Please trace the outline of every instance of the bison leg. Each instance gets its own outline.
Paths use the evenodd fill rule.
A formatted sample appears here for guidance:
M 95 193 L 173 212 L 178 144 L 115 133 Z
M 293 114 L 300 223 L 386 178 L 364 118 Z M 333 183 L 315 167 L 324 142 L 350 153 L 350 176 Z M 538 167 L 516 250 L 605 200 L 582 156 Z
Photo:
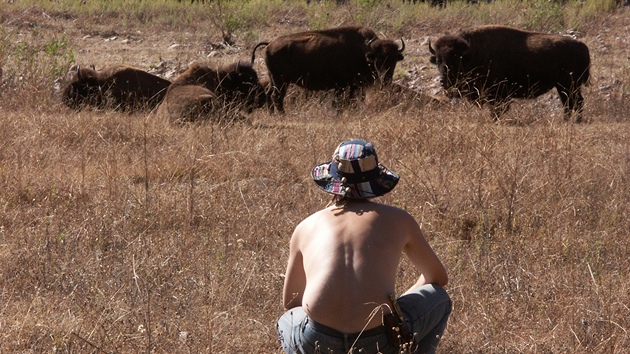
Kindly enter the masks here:
M 335 89 L 335 98 L 333 102 L 333 106 L 339 111 L 343 110 L 344 108 L 349 107 L 354 103 L 357 104 L 352 100 L 359 100 L 363 101 L 365 98 L 365 94 L 359 86 L 353 85 L 348 87 L 340 88 Z
M 564 87 L 559 85 L 556 87 L 562 103 L 564 107 L 564 120 L 569 121 L 574 110 L 576 113 L 576 123 L 582 122 L 583 101 L 583 97 L 581 93 L 581 88 L 579 87 L 571 89 L 567 89 Z
M 350 104 L 351 97 L 353 93 L 351 89 L 349 88 L 339 88 L 335 89 L 335 94 L 333 102 L 333 107 L 337 109 L 338 112 L 342 111 L 342 110 Z
M 583 97 L 578 87 L 578 90 L 574 108 L 573 108 L 576 112 L 576 123 L 580 123 L 582 122 L 583 102 Z
M 274 83 L 271 89 L 271 103 L 270 110 L 272 113 L 275 107 L 279 113 L 283 114 L 285 113 L 284 106 L 283 102 L 286 95 L 287 89 L 287 84 L 281 83 L 283 84 L 277 85 Z

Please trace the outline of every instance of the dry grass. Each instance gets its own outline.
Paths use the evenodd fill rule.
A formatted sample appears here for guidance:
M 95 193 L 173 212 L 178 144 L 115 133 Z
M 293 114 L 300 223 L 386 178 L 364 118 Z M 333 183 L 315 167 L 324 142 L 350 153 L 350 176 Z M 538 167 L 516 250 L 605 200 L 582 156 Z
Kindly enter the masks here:
M 162 9 L 132 2 L 127 14 L 89 2 L 83 7 L 72 2 L 64 11 L 51 12 L 48 2 L 34 5 L 0 3 L 0 62 L 3 68 L 0 104 L 0 353 L 279 353 L 274 324 L 281 313 L 281 290 L 290 234 L 300 219 L 324 206 L 328 199 L 309 179 L 310 167 L 327 159 L 339 141 L 357 136 L 375 142 L 382 162 L 403 176 L 397 189 L 381 201 L 405 208 L 415 216 L 449 271 L 454 310 L 440 348 L 443 353 L 621 353 L 630 351 L 630 218 L 630 137 L 628 8 L 577 17 L 575 7 L 568 7 L 563 21 L 542 20 L 540 31 L 578 20 L 583 41 L 591 48 L 593 79 L 585 91 L 587 124 L 563 123 L 558 98 L 551 94 L 532 101 L 516 103 L 503 123 L 492 124 L 488 112 L 463 102 L 427 105 L 410 103 L 399 96 L 378 98 L 337 115 L 326 98 L 291 95 L 285 117 L 258 111 L 249 116 L 253 124 L 222 125 L 206 123 L 173 127 L 151 115 L 95 111 L 71 112 L 60 104 L 54 88 L 55 77 L 66 64 L 130 64 L 172 76 L 194 59 L 225 61 L 249 57 L 254 42 L 307 27 L 362 20 L 393 37 L 404 34 L 409 49 L 396 77 L 430 92 L 436 88 L 424 40 L 463 25 L 492 21 L 532 27 L 534 16 L 524 19 L 524 10 L 510 18 L 509 4 L 481 5 L 477 10 L 457 4 L 440 12 L 426 5 L 379 4 L 380 17 L 362 9 L 369 1 L 356 1 L 336 12 L 332 4 L 306 6 L 301 2 L 269 1 L 257 16 L 249 9 L 223 8 L 252 22 L 265 21 L 259 29 L 236 25 L 233 34 L 238 46 L 222 49 L 208 44 L 221 42 L 220 22 L 204 11 L 213 5 L 182 5 L 165 1 Z M 402 290 L 417 275 L 403 262 L 398 283 Z M 34 62 L 18 60 L 18 49 Z M 181 39 L 188 45 L 168 49 Z M 61 48 L 45 51 L 51 43 Z

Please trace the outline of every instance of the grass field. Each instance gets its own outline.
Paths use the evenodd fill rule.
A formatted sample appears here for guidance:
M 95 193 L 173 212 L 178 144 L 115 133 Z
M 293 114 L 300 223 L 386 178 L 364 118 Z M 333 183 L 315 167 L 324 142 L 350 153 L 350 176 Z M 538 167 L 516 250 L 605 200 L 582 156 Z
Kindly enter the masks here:
M 630 7 L 611 1 L 499 1 L 474 5 L 452 1 L 444 9 L 392 0 L 351 0 L 347 3 L 268 0 L 187 2 L 126 0 L 22 1 L 0 2 L 0 353 L 280 353 L 274 323 L 282 313 L 281 293 L 290 235 L 298 222 L 330 200 L 309 178 L 310 168 L 328 159 L 339 141 L 357 137 L 374 142 L 382 162 L 402 176 L 397 189 L 378 200 L 409 210 L 448 269 L 454 309 L 441 344 L 441 353 L 630 353 L 630 35 Z M 372 93 L 366 102 L 338 114 L 326 96 L 304 97 L 298 89 L 291 92 L 283 116 L 258 109 L 248 116 L 251 124 L 222 125 L 210 122 L 174 126 L 148 113 L 130 114 L 104 110 L 71 111 L 60 102 L 59 92 L 72 66 L 132 65 L 172 80 L 194 61 L 224 63 L 249 59 L 255 43 L 288 33 L 350 24 L 368 25 L 384 36 L 406 40 L 405 59 L 398 65 L 394 80 L 424 93 L 441 97 L 436 69 L 429 63 L 428 41 L 467 26 L 493 23 L 546 32 L 572 34 L 589 46 L 592 64 L 590 85 L 585 88 L 585 123 L 564 122 L 560 102 L 554 91 L 535 100 L 517 101 L 501 122 L 493 124 L 488 110 L 456 99 L 433 105 L 385 92 Z M 399 273 L 398 289 L 407 288 L 417 276 L 405 261 Z M 261 78 L 267 77 L 264 61 L 260 52 L 255 64 Z

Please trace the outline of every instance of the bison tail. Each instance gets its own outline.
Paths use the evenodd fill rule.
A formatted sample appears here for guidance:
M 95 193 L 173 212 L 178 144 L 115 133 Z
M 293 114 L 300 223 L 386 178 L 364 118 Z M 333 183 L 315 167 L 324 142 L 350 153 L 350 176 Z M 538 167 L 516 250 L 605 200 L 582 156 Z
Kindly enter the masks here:
M 260 42 L 254 47 L 252 51 L 251 62 L 252 66 L 254 65 L 256 49 L 257 51 L 258 47 L 265 46 L 266 46 L 271 42 Z
M 588 66 L 580 78 L 580 81 L 586 86 L 588 86 L 589 85 L 591 81 L 590 74 L 590 69 Z
M 590 84 L 590 68 L 591 66 L 589 49 L 586 45 L 582 43 L 582 50 L 578 57 L 581 59 L 581 64 L 584 68 L 584 70 L 578 78 L 578 83 L 586 86 Z
M 574 86 L 578 87 L 583 85 L 584 86 L 588 86 L 590 83 L 590 67 L 588 66 L 581 72 L 573 71 L 570 75 Z

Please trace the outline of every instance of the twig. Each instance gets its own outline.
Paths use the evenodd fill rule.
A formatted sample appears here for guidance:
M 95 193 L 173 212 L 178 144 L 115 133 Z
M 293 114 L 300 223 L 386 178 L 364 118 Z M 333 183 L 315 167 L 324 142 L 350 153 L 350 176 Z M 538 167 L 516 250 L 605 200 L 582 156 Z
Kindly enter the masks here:
M 594 277 L 594 275 L 592 271 L 591 267 L 589 263 L 587 263 L 587 267 L 589 271 L 590 275 L 595 287 L 595 290 L 598 294 L 598 286 Z
M 135 257 L 135 255 L 132 255 L 132 269 L 134 282 L 136 286 L 139 293 L 141 293 L 138 282 L 138 278 L 139 278 L 136 272 Z
M 74 331 L 70 333 L 78 338 L 97 350 L 103 353 L 109 353 L 107 354 L 111 353 L 104 350 L 104 349 L 97 345 L 93 343 L 89 340 L 85 338 L 84 338 L 75 332 Z

